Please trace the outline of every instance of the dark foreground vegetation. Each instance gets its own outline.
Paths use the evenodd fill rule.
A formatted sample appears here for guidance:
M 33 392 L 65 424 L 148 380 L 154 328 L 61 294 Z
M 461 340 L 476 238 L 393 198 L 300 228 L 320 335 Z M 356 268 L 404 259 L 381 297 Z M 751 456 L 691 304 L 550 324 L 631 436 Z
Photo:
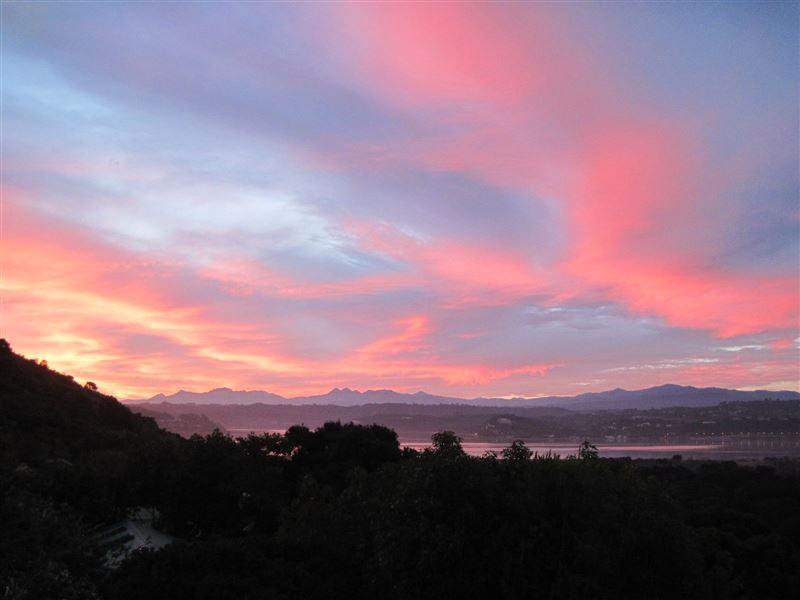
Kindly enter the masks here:
M 500 456 L 466 457 L 452 433 L 436 434 L 431 450 L 420 453 L 400 448 L 395 432 L 384 427 L 328 423 L 313 431 L 297 425 L 282 435 L 264 435 L 235 440 L 220 433 L 184 439 L 159 429 L 151 419 L 132 414 L 113 399 L 15 354 L 2 342 L 0 354 L 0 598 L 166 598 L 173 599 L 324 598 L 671 598 L 797 598 L 800 591 L 800 469 L 797 462 L 776 459 L 752 468 L 724 462 L 600 460 L 588 445 L 569 459 L 530 456 L 523 444 L 514 444 Z M 139 506 L 158 510 L 158 527 L 182 539 L 158 551 L 139 551 L 115 569 L 104 568 L 102 552 L 93 541 L 93 527 L 118 519 Z

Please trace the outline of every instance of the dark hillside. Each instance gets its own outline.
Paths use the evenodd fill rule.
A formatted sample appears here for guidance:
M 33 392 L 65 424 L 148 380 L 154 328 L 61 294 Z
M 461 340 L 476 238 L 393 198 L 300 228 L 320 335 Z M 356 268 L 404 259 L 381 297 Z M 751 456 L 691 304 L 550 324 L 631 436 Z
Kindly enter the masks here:
M 4 463 L 23 462 L 30 465 L 57 459 L 72 461 L 87 453 L 104 449 L 125 447 L 134 438 L 158 434 L 159 430 L 154 420 L 135 414 L 112 397 L 80 385 L 71 377 L 52 370 L 46 366 L 13 353 L 7 341 L 0 339 L 0 454 Z
M 93 541 L 93 529 L 97 524 L 118 520 L 136 505 L 152 503 L 160 472 L 151 466 L 159 462 L 147 458 L 168 454 L 178 438 L 159 429 L 153 420 L 135 414 L 111 397 L 76 383 L 72 377 L 51 370 L 47 366 L 14 354 L 6 340 L 0 340 L 0 532 L 0 598 L 16 599 L 60 598 L 69 599 L 97 598 L 96 583 L 102 576 L 102 552 Z

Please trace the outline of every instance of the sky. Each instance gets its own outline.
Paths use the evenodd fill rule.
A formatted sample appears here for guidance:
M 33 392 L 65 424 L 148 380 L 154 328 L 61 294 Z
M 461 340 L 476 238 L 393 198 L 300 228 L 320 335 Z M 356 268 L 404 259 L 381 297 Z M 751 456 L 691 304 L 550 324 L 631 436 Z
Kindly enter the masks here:
M 227 3 L 2 2 L 2 333 L 15 350 L 124 398 L 219 387 L 266 390 L 288 396 L 323 393 L 333 387 L 425 391 L 462 397 L 566 394 L 671 383 L 751 389 L 800 388 L 800 213 L 798 91 L 798 3 Z

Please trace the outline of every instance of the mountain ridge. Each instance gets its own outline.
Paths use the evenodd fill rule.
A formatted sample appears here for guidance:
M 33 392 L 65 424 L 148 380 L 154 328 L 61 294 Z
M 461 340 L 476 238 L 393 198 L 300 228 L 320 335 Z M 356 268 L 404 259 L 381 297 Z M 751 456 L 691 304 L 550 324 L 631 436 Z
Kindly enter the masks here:
M 422 391 L 407 393 L 384 389 L 362 391 L 337 387 L 324 394 L 288 397 L 261 390 L 235 390 L 225 387 L 216 388 L 207 392 L 192 392 L 181 390 L 170 395 L 158 394 L 148 399 L 126 400 L 131 404 L 139 403 L 214 404 L 227 405 L 264 404 L 319 405 L 352 406 L 391 403 L 410 404 L 460 404 L 477 406 L 520 407 L 558 407 L 576 410 L 594 410 L 640 408 L 661 408 L 673 406 L 711 406 L 725 401 L 770 399 L 781 400 L 800 399 L 800 392 L 763 390 L 745 391 L 725 388 L 684 386 L 676 384 L 664 384 L 636 390 L 628 390 L 620 388 L 597 392 L 589 392 L 571 396 L 517 397 L 511 399 L 494 397 L 464 398 L 431 394 Z

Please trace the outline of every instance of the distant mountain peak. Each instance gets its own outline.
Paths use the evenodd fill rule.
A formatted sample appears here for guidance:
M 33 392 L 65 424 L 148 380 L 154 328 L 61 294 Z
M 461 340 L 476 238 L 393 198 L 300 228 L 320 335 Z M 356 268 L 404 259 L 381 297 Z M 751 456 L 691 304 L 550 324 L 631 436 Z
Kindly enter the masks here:
M 654 390 L 690 390 L 699 389 L 695 387 L 668 383 L 645 389 Z M 715 389 L 713 388 L 706 388 L 709 389 Z
M 328 393 L 328 394 L 345 392 L 352 392 L 353 390 L 348 387 L 341 388 L 337 387 L 333 387 Z
M 247 404 L 264 403 L 271 404 L 287 402 L 285 397 L 265 391 L 234 390 L 227 387 L 218 387 L 205 392 L 192 392 L 181 389 L 173 394 L 167 395 L 160 393 L 144 401 L 159 403 L 194 404 Z

